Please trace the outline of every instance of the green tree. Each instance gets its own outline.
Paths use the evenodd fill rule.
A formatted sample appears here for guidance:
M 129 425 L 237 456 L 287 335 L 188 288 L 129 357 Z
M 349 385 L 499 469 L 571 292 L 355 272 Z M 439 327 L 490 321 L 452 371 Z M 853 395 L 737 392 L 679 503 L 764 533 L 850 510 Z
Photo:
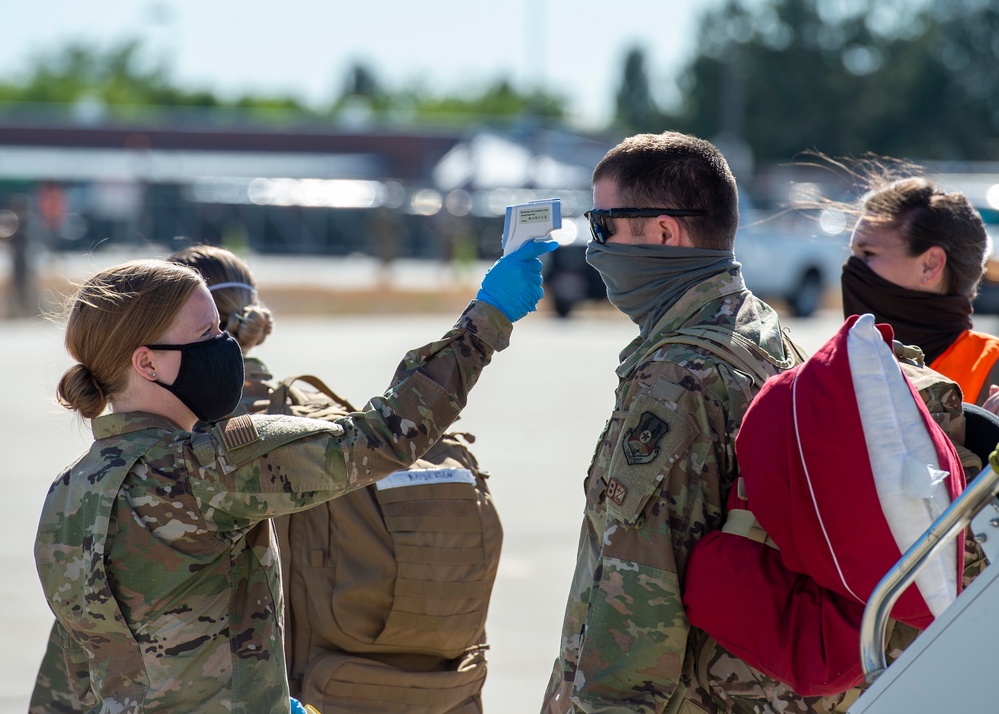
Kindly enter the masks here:
M 81 117 L 96 120 L 107 118 L 128 119 L 155 116 L 169 110 L 214 110 L 217 119 L 219 109 L 236 109 L 243 115 L 251 115 L 259 118 L 281 116 L 302 116 L 310 111 L 291 97 L 265 97 L 246 95 L 230 102 L 221 101 L 212 91 L 180 88 L 171 81 L 168 68 L 161 63 L 151 63 L 144 56 L 139 41 L 129 40 L 105 50 L 90 45 L 77 43 L 39 54 L 35 57 L 25 78 L 21 81 L 0 83 L 0 101 L 15 103 L 74 105 Z
M 396 100 L 384 89 L 371 68 L 362 62 L 357 61 L 351 64 L 348 68 L 342 92 L 335 101 L 331 110 L 332 115 L 355 120 L 359 117 L 366 119 L 374 113 L 386 113 L 392 110 Z
M 214 106 L 219 103 L 210 92 L 184 91 L 171 84 L 166 67 L 158 65 L 150 65 L 143 60 L 140 42 L 129 40 L 105 51 L 83 44 L 75 43 L 51 52 L 40 54 L 35 59 L 25 81 L 18 83 L 5 83 L 0 90 L 0 97 L 8 101 L 72 103 L 87 97 L 98 97 L 108 106 L 169 105 L 190 106 Z
M 274 122 L 335 119 L 356 123 L 443 123 L 460 126 L 496 122 L 507 123 L 524 119 L 558 122 L 565 116 L 566 99 L 539 90 L 523 93 L 505 80 L 460 92 L 434 93 L 418 86 L 393 91 L 386 88 L 368 65 L 357 61 L 349 67 L 341 94 L 324 112 L 309 107 L 294 97 L 247 94 L 232 100 L 222 100 L 213 91 L 185 89 L 174 83 L 166 64 L 148 61 L 139 42 L 131 39 L 105 50 L 89 44 L 76 43 L 37 55 L 23 80 L 0 82 L 0 102 L 64 105 L 75 105 L 93 119 L 146 117 L 177 109 L 211 110 L 216 120 L 227 116 L 226 111 L 236 111 L 236 116 Z
M 672 118 L 672 124 L 705 137 L 736 127 L 762 159 L 787 160 L 805 148 L 837 155 L 861 154 L 868 151 L 918 159 L 999 158 L 995 135 L 999 126 L 999 80 L 988 71 L 997 62 L 997 11 L 976 0 L 960 0 L 946 4 L 914 3 L 903 0 L 857 0 L 832 4 L 821 0 L 776 0 L 771 3 L 730 0 L 703 16 L 699 30 L 699 51 L 679 78 L 685 101 Z
M 503 123 L 524 118 L 558 121 L 564 118 L 566 101 L 561 97 L 538 90 L 526 93 L 519 92 L 508 80 L 502 78 L 482 88 L 470 88 L 463 92 L 434 93 L 421 86 L 412 86 L 396 91 L 387 90 L 368 66 L 356 62 L 348 70 L 343 92 L 333 104 L 332 114 L 346 121 L 381 122 L 404 121 L 412 123 L 426 123 L 456 125 L 499 122 Z
M 622 80 L 616 95 L 616 114 L 614 120 L 615 126 L 627 133 L 649 132 L 662 131 L 664 115 L 653 98 L 643 49 L 635 47 L 628 51 L 624 63 Z
M 344 93 L 346 95 L 354 95 L 366 97 L 370 99 L 377 97 L 381 94 L 380 83 L 376 78 L 373 71 L 362 63 L 356 63 L 351 66 L 348 75 L 347 84 Z
M 946 3 L 932 3 L 927 11 L 934 25 L 933 42 L 929 49 L 935 63 L 941 70 L 943 84 L 934 88 L 936 99 L 954 119 L 956 153 L 961 157 L 999 159 L 999 77 L 995 71 L 999 58 L 999 6 L 986 0 L 952 0 Z
M 417 97 L 414 103 L 414 109 L 418 115 L 447 115 L 456 116 L 465 115 L 479 120 L 491 118 L 507 118 L 529 115 L 546 119 L 561 119 L 564 115 L 564 100 L 540 91 L 523 94 L 518 91 L 505 79 L 501 79 L 481 90 L 464 95 L 458 94 L 448 94 L 441 96 L 427 96 Z

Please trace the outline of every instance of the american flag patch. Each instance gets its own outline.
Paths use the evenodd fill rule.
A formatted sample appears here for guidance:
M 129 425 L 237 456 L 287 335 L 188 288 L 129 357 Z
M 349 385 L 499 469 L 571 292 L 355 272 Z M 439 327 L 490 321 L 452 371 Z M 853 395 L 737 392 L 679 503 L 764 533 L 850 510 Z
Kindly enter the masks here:
M 260 438 L 251 418 L 247 415 L 241 415 L 229 420 L 224 426 L 221 431 L 221 439 L 226 448 L 231 451 L 259 440 Z

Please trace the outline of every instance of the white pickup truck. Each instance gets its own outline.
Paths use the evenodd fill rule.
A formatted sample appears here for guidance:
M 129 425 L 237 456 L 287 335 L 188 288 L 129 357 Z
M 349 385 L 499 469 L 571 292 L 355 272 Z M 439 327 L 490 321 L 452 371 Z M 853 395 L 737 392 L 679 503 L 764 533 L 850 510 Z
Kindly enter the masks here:
M 828 294 L 839 294 L 841 268 L 848 256 L 849 232 L 840 224 L 823 223 L 811 216 L 790 214 L 768 217 L 746 206 L 750 201 L 740 197 L 742 219 L 735 245 L 735 253 L 749 289 L 762 299 L 776 298 L 785 302 L 796 317 L 808 317 L 820 307 Z M 567 317 L 577 304 L 585 300 L 606 300 L 606 291 L 599 274 L 585 262 L 586 243 L 589 238 L 589 226 L 582 217 L 563 219 L 564 242 L 558 251 L 545 256 L 545 288 L 559 317 Z
M 736 258 L 741 264 L 747 287 L 763 299 L 779 298 L 785 301 L 795 316 L 808 317 L 821 306 L 826 295 L 831 291 L 839 292 L 841 269 L 849 254 L 849 234 L 844 227 L 822 223 L 812 217 L 796 214 L 761 217 L 753 211 L 745 211 L 735 245 Z

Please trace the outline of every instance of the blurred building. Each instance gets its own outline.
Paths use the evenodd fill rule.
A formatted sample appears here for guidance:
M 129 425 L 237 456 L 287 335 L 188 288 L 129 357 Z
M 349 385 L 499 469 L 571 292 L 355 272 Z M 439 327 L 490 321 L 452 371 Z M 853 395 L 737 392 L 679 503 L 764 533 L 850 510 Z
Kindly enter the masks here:
M 487 258 L 496 253 L 506 204 L 543 196 L 561 196 L 568 216 L 588 208 L 590 171 L 610 145 L 563 133 L 532 131 L 528 137 L 485 131 L 362 131 L 322 129 L 214 128 L 22 122 L 0 121 L 0 206 L 16 194 L 29 196 L 36 242 L 54 251 L 89 251 L 145 242 L 171 248 L 186 240 L 250 248 L 258 252 L 339 255 L 359 252 L 384 257 L 452 257 L 456 250 Z

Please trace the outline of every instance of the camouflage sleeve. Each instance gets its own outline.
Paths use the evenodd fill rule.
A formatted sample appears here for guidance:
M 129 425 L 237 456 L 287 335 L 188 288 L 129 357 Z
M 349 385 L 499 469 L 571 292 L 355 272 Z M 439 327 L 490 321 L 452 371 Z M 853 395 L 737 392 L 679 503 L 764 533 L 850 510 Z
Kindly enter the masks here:
M 963 444 L 965 440 L 965 419 L 963 415 L 962 394 L 959 385 L 949 378 L 927 367 L 918 367 L 905 362 L 899 362 L 901 370 L 920 395 L 931 416 L 941 427 L 954 444 Z
M 51 629 L 46 651 L 36 679 L 29 705 L 29 714 L 48 714 L 52 712 L 62 712 L 66 714 L 88 711 L 90 707 L 96 704 L 96 699 L 90 689 L 90 679 L 88 661 L 85 652 L 69 636 L 57 620 Z
M 488 303 L 473 301 L 462 315 L 453 329 L 439 341 L 408 353 L 398 367 L 391 386 L 385 394 L 371 399 L 361 411 L 336 421 L 346 429 L 343 444 L 350 477 L 369 483 L 399 468 L 404 468 L 422 456 L 447 430 L 467 403 L 467 396 L 494 352 L 503 349 L 508 345 L 511 324 L 501 312 Z
M 220 531 L 240 530 L 260 520 L 305 509 L 371 483 L 416 461 L 445 433 L 467 401 L 467 395 L 495 350 L 506 348 L 512 324 L 491 305 L 473 301 L 452 330 L 440 340 L 405 355 L 388 392 L 369 401 L 363 411 L 352 413 L 330 422 L 286 416 L 240 416 L 221 423 L 209 433 L 193 435 L 189 458 L 199 466 L 200 478 L 190 479 L 195 495 L 210 507 L 201 511 L 208 514 L 208 528 Z
M 607 516 L 603 532 L 593 534 L 602 541 L 592 591 L 589 595 L 578 668 L 586 677 L 581 685 L 577 674 L 573 699 L 580 711 L 619 711 L 625 703 L 634 712 L 659 712 L 677 691 L 684 665 L 690 628 L 682 602 L 680 577 L 694 542 L 710 527 L 720 524 L 720 460 L 724 458 L 718 434 L 725 434 L 725 422 L 718 423 L 718 409 L 709 409 L 707 393 L 691 387 L 692 379 L 681 384 L 660 379 L 651 393 L 640 394 L 630 405 L 608 465 L 606 495 Z

